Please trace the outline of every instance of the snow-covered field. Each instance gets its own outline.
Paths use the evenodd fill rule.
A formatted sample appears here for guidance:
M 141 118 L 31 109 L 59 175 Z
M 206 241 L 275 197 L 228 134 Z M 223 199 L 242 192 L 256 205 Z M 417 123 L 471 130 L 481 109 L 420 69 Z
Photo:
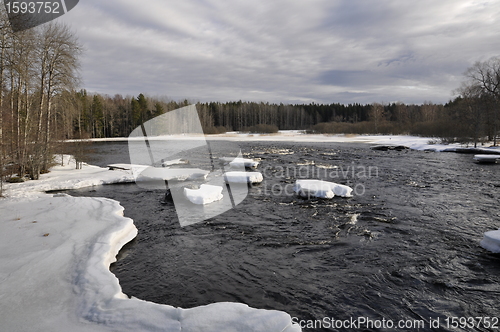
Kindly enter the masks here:
M 5 185 L 5 198 L 0 199 L 0 330 L 12 332 L 21 331 L 174 331 L 239 331 L 286 332 L 301 331 L 297 325 L 292 325 L 290 316 L 284 312 L 254 309 L 239 303 L 220 303 L 189 309 L 183 309 L 144 301 L 135 298 L 129 299 L 121 291 L 118 279 L 109 271 L 109 266 L 122 246 L 134 238 L 137 232 L 132 220 L 123 216 L 123 208 L 115 201 L 103 198 L 79 198 L 61 194 L 44 194 L 45 191 L 133 181 L 132 171 L 113 170 L 87 165 L 81 170 L 75 170 L 75 164 L 66 158 L 64 166 L 55 166 L 49 174 L 42 175 L 40 180 Z

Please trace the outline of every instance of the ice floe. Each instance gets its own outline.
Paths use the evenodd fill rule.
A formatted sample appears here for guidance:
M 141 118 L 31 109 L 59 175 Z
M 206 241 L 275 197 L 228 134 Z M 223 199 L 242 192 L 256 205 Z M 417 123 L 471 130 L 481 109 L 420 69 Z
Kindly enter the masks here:
M 136 177 L 136 181 L 154 181 L 158 180 L 177 181 L 193 180 L 206 179 L 210 171 L 205 170 L 196 168 L 179 168 L 173 169 L 161 167 L 148 167 L 138 172 L 133 172 Z
M 224 189 L 220 186 L 217 186 L 205 184 L 201 184 L 199 189 L 194 189 L 184 188 L 184 194 L 188 200 L 195 204 L 205 205 L 222 199 L 223 197 L 222 190 Z
M 189 164 L 189 160 L 179 158 L 179 159 L 170 160 L 164 161 L 162 162 L 162 166 L 167 166 L 178 165 Z
M 246 158 L 242 158 L 236 157 L 238 158 L 225 157 L 223 157 L 219 159 L 226 163 L 229 163 L 230 166 L 235 168 L 240 167 L 253 168 L 257 168 L 259 164 L 259 162 L 252 159 Z
M 235 171 L 225 172 L 224 176 L 227 182 L 234 183 L 259 183 L 263 181 L 263 175 L 259 172 L 253 172 Z
M 500 230 L 495 230 L 491 231 L 485 232 L 483 238 L 480 243 L 483 248 L 492 252 L 496 253 L 500 253 Z
M 163 180 L 172 181 L 178 181 L 206 179 L 210 171 L 197 168 L 178 168 L 156 167 L 146 165 L 132 164 L 110 164 L 106 166 L 111 170 L 124 170 L 131 171 L 136 181 L 165 181 Z
M 479 163 L 495 163 L 500 159 L 500 155 L 490 154 L 477 154 L 476 156 L 475 154 L 473 159 Z
M 353 189 L 347 186 L 340 184 L 319 180 L 297 180 L 294 187 L 295 192 L 301 196 L 306 197 L 331 198 L 335 196 L 348 197 L 352 197 L 352 193 Z

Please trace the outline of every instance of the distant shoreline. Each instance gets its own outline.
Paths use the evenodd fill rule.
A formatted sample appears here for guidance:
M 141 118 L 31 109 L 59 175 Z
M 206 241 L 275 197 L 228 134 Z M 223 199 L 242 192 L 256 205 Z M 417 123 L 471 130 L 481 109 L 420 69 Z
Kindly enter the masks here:
M 181 140 L 198 139 L 203 136 L 207 140 L 219 140 L 255 142 L 274 142 L 333 143 L 355 143 L 381 145 L 402 145 L 414 150 L 435 151 L 435 152 L 448 151 L 453 151 L 455 149 L 464 149 L 465 145 L 459 143 L 443 144 L 436 143 L 436 138 L 405 135 L 369 135 L 347 134 L 307 134 L 303 131 L 295 130 L 289 131 L 281 131 L 275 134 L 255 134 L 236 132 L 228 132 L 223 134 L 203 135 L 187 135 L 151 136 L 147 140 Z M 90 142 L 118 142 L 141 141 L 140 137 L 129 138 L 127 137 L 115 137 L 113 138 L 96 138 L 84 140 Z M 500 150 L 500 147 L 491 147 L 489 143 L 476 149 L 484 151 L 491 150 Z M 80 140 L 68 140 L 64 142 L 76 142 Z

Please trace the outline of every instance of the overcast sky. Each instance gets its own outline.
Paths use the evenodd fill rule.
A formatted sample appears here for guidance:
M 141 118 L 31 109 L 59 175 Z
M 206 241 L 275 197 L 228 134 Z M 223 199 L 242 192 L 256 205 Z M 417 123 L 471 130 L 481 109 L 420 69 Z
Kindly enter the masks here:
M 175 100 L 187 98 L 191 101 L 262 101 L 290 103 L 364 103 L 401 101 L 405 103 L 446 102 L 453 97 L 453 90 L 459 87 L 465 70 L 476 61 L 481 61 L 500 54 L 500 0 L 467 1 L 463 0 L 359 0 L 143 0 L 82 0 L 74 9 L 58 20 L 69 24 L 85 47 L 81 71 L 84 86 L 88 91 L 109 94 L 166 96 Z

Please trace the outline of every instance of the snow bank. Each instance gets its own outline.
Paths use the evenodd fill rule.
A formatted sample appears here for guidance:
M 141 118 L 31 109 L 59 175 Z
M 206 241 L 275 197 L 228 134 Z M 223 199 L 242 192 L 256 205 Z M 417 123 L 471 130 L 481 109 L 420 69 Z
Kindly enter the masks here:
M 81 170 L 76 170 L 74 159 L 70 156 L 64 154 L 64 166 L 59 165 L 52 167 L 50 173 L 40 175 L 40 179 L 36 181 L 28 181 L 21 184 L 4 184 L 5 191 L 4 195 L 11 197 L 24 197 L 36 195 L 41 192 L 55 190 L 60 190 L 75 189 L 100 185 L 118 183 L 131 183 L 135 181 L 133 174 L 130 170 L 123 170 L 118 169 L 114 171 L 105 168 L 89 165 L 84 163 Z M 62 160 L 60 154 L 56 161 L 60 164 Z
M 226 172 L 224 175 L 226 181 L 232 183 L 259 183 L 263 181 L 263 175 L 259 172 L 255 172 L 233 171 L 229 171 L 231 172 Z
M 352 197 L 352 193 L 353 189 L 347 186 L 331 182 L 324 181 L 320 180 L 297 180 L 295 184 L 294 189 L 300 196 L 307 197 L 312 197 L 325 198 L 329 199 L 334 197 L 335 195 L 345 197 Z
M 216 186 L 212 185 L 202 184 L 199 189 L 194 189 L 184 188 L 184 194 L 192 203 L 197 204 L 205 205 L 222 199 L 223 197 L 222 190 L 224 189 L 220 186 Z
M 85 186 L 128 181 L 133 181 L 132 171 L 128 170 L 111 170 L 85 165 L 82 170 L 74 170 L 74 163 L 68 165 L 54 167 L 50 173 L 42 175 L 41 180 L 15 184 L 6 184 L 6 198 L 0 199 L 0 308 L 1 331 L 15 332 L 20 331 L 69 331 L 80 332 L 129 331 L 222 332 L 226 331 L 299 332 L 300 327 L 292 324 L 290 315 L 279 311 L 253 309 L 244 304 L 232 303 L 218 303 L 190 309 L 185 309 L 148 302 L 134 298 L 130 299 L 122 293 L 118 280 L 109 270 L 109 266 L 122 246 L 136 236 L 137 232 L 132 220 L 123 216 L 123 208 L 115 201 L 103 198 L 72 197 L 64 194 L 48 195 L 42 192 L 48 190 L 78 188 Z
M 495 253 L 500 253 L 500 230 L 495 230 L 493 231 L 489 231 L 485 233 L 483 238 L 480 244 L 485 249 Z

